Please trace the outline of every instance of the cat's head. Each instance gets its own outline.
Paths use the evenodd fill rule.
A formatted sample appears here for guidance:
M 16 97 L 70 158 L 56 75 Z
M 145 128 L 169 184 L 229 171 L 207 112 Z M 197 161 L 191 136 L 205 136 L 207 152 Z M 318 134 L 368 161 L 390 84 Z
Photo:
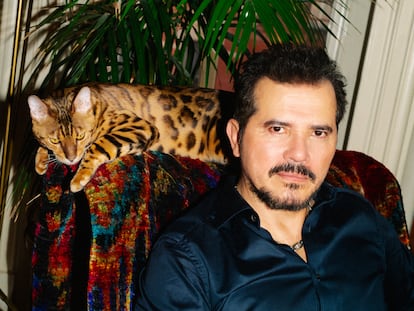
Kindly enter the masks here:
M 28 101 L 32 123 L 33 134 L 42 146 L 52 151 L 58 161 L 65 164 L 72 165 L 78 163 L 82 158 L 84 153 L 93 141 L 93 134 L 97 124 L 97 120 L 91 97 L 91 90 L 87 87 L 82 87 L 79 92 L 72 91 L 60 98 L 49 97 L 45 99 L 41 99 L 35 95 L 28 96 Z

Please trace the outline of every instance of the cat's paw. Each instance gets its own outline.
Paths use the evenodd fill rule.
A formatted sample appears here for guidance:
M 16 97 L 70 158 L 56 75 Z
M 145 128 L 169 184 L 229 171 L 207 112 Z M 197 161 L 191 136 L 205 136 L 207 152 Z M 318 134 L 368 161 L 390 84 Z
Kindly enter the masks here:
M 91 179 L 90 175 L 82 174 L 78 172 L 75 175 L 72 179 L 70 183 L 70 188 L 71 192 L 77 192 L 81 191 L 90 180 Z
M 43 175 L 46 173 L 48 165 L 49 159 L 48 150 L 42 147 L 39 147 L 36 154 L 35 161 L 35 170 L 39 175 Z

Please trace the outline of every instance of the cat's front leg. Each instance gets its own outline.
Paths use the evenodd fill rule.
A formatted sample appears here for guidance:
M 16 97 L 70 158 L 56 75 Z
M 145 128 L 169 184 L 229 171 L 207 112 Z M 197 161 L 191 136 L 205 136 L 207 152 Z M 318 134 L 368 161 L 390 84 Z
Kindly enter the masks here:
M 80 164 L 76 173 L 72 179 L 70 183 L 70 190 L 73 192 L 77 192 L 82 190 L 87 183 L 91 180 L 99 166 L 104 163 L 108 162 L 104 156 L 97 154 L 90 154 L 90 152 L 87 152 L 84 157 L 84 158 Z M 90 147 L 95 150 L 94 146 Z
M 111 122 L 107 122 L 111 130 L 100 137 L 92 144 L 86 152 L 82 160 L 76 173 L 72 179 L 70 187 L 72 192 L 79 192 L 88 183 L 93 176 L 100 165 L 114 160 L 119 157 L 129 154 L 138 154 L 147 149 L 152 143 L 158 139 L 159 135 L 158 130 L 148 122 L 128 113 L 120 113 L 112 118 Z
M 39 175 L 43 175 L 46 173 L 49 161 L 49 157 L 48 150 L 45 148 L 40 146 L 37 151 L 35 158 L 35 170 Z

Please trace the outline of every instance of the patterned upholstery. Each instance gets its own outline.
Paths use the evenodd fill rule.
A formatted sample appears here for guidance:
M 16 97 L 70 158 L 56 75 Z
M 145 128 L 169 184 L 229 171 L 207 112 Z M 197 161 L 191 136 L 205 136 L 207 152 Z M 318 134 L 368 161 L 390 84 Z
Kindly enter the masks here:
M 193 204 L 206 192 L 217 185 L 224 171 L 223 167 L 214 164 L 152 152 L 147 152 L 140 156 L 128 156 L 100 167 L 94 178 L 81 193 L 74 195 L 68 191 L 70 179 L 77 167 L 50 166 L 43 180 L 42 205 L 37 226 L 33 256 L 33 310 L 130 310 L 135 297 L 138 275 L 157 235 L 167 223 Z M 382 164 L 361 153 L 338 150 L 328 175 L 328 181 L 338 186 L 351 188 L 364 194 L 385 217 L 391 221 L 404 244 L 409 245 L 408 235 L 399 185 L 393 176 Z
M 398 234 L 401 242 L 410 248 L 409 234 L 405 216 L 400 186 L 393 174 L 381 163 L 369 156 L 359 152 L 353 151 L 343 151 L 337 150 L 328 174 L 327 179 L 331 184 L 340 187 L 345 187 L 357 191 L 366 197 L 375 207 L 380 213 L 392 223 Z

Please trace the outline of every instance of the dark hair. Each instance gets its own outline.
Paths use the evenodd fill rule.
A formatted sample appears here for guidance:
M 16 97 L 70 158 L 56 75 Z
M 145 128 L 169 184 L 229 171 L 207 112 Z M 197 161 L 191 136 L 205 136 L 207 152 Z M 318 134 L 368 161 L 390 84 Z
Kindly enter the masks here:
M 256 109 L 255 104 L 254 92 L 257 82 L 262 78 L 266 77 L 274 81 L 284 83 L 299 83 L 314 84 L 326 80 L 332 83 L 335 92 L 337 105 L 336 118 L 336 124 L 338 125 L 344 115 L 346 103 L 345 78 L 338 70 L 335 62 L 329 58 L 324 48 L 301 45 L 295 45 L 290 44 L 277 44 L 261 52 L 252 55 L 248 60 L 244 62 L 239 72 L 235 77 L 234 88 L 237 98 L 237 104 L 235 108 L 234 118 L 240 123 L 241 135 L 249 119 L 254 113 Z

